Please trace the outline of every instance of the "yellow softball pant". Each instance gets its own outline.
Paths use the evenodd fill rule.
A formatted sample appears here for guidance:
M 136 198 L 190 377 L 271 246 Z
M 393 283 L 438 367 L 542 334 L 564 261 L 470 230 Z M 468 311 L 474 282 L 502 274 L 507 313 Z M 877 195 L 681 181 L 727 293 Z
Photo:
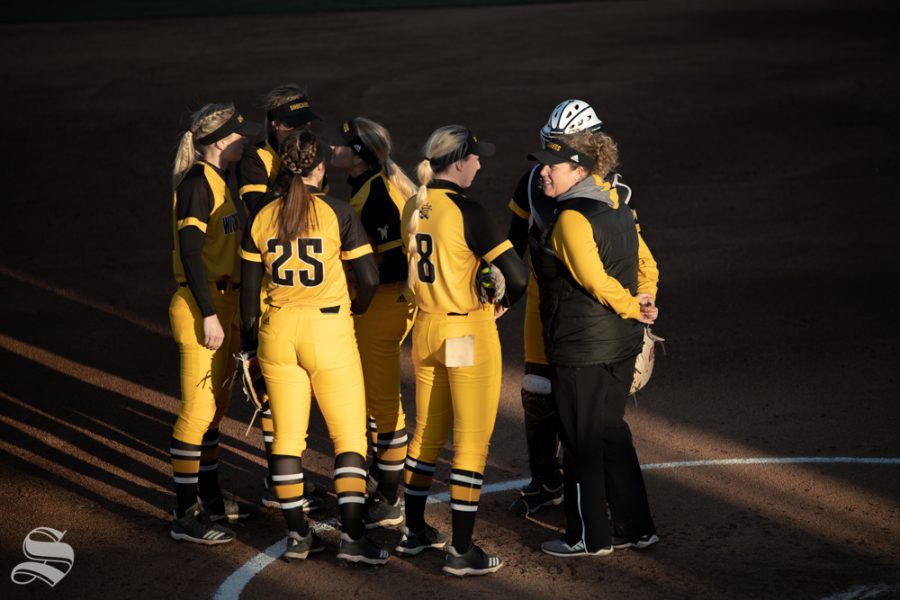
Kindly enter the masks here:
M 180 353 L 180 371 L 182 402 L 173 433 L 173 438 L 192 445 L 200 445 L 204 434 L 210 429 L 216 429 L 227 411 L 231 394 L 231 383 L 235 367 L 234 356 L 240 345 L 238 314 L 239 292 L 235 289 L 219 290 L 215 282 L 210 282 L 209 288 L 218 318 L 225 334 L 223 342 L 219 349 L 214 351 L 203 347 L 203 316 L 188 286 L 179 286 L 170 303 L 169 312 L 171 328 Z
M 524 353 L 526 362 L 547 365 L 548 361 L 546 357 L 542 329 L 542 324 L 540 314 L 540 304 L 538 286 L 533 273 L 529 277 L 526 300 L 524 331 Z
M 415 432 L 409 446 L 405 476 L 406 494 L 427 496 L 439 454 L 452 427 L 453 435 L 453 455 L 450 481 L 451 509 L 465 511 L 477 510 L 490 440 L 494 429 L 500 396 L 502 371 L 501 347 L 491 305 L 463 316 L 419 312 L 413 329 L 412 358 L 416 374 L 416 423 Z M 447 340 L 472 337 L 473 349 L 471 366 L 446 366 Z
M 406 283 L 393 283 L 381 285 L 366 313 L 353 318 L 365 384 L 366 406 L 369 419 L 374 422 L 382 440 L 376 442 L 380 469 L 402 470 L 406 452 L 406 418 L 403 410 L 400 393 L 400 362 L 401 346 L 412 326 L 415 315 L 415 306 L 402 295 Z
M 367 452 L 364 383 L 349 305 L 344 305 L 338 312 L 324 313 L 319 309 L 270 306 L 263 317 L 259 333 L 258 357 L 267 388 L 274 426 L 273 455 L 301 456 L 305 449 L 309 419 L 312 387 L 334 445 L 335 456 L 349 451 L 365 456 Z

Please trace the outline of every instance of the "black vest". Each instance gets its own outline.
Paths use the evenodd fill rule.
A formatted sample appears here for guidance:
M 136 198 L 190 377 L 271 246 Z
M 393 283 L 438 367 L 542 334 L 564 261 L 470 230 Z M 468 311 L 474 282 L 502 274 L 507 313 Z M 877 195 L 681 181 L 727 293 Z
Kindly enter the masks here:
M 551 241 L 555 221 L 541 242 L 531 235 L 531 257 L 540 290 L 540 310 L 547 358 L 551 364 L 563 366 L 582 366 L 614 363 L 636 355 L 642 348 L 643 326 L 635 319 L 622 319 L 611 309 L 603 305 L 578 284 L 566 266 L 552 251 Z M 583 215 L 592 225 L 594 239 L 607 274 L 616 279 L 634 295 L 637 290 L 638 252 L 638 238 L 633 213 L 625 207 L 614 209 L 602 201 L 584 198 L 573 198 L 560 204 L 557 211 L 574 210 Z

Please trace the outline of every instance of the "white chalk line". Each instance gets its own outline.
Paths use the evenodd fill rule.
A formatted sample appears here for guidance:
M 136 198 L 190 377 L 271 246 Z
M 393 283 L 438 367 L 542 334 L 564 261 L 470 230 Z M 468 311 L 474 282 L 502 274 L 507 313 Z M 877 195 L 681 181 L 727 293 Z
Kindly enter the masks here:
M 701 460 L 646 464 L 641 466 L 641 470 L 652 470 L 713 466 L 780 464 L 855 464 L 900 465 L 900 458 L 819 457 L 763 457 L 759 458 Z M 280 557 L 286 549 L 286 539 L 282 539 L 248 561 L 228 577 L 220 586 L 213 596 L 214 600 L 238 600 L 243 589 L 256 575 Z M 486 485 L 481 489 L 481 495 L 507 491 L 524 486 L 529 482 L 529 477 Z M 853 589 L 847 592 L 854 595 L 834 595 L 822 600 L 850 600 L 875 597 L 858 594 L 874 591 L 878 596 L 883 588 L 879 585 L 871 588 Z M 449 502 L 449 492 L 430 495 L 427 502 L 431 504 Z M 324 531 L 333 529 L 336 522 L 334 518 L 313 525 L 313 530 Z

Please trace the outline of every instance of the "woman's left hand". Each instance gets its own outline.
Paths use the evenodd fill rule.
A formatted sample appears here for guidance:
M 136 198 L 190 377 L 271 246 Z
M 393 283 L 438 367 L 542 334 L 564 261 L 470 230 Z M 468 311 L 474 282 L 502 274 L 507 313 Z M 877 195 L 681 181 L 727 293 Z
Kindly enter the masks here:
M 643 293 L 637 295 L 640 305 L 640 314 L 639 321 L 649 325 L 654 323 L 658 316 L 658 307 L 656 307 L 654 298 L 649 294 Z

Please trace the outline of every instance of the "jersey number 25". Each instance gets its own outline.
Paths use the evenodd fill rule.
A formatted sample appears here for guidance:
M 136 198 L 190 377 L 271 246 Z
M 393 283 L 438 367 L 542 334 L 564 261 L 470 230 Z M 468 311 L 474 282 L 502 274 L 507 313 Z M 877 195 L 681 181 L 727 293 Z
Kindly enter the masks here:
M 267 240 L 268 252 L 275 256 L 271 266 L 273 283 L 282 286 L 295 286 L 295 275 L 300 284 L 306 287 L 313 287 L 321 284 L 324 280 L 324 264 L 317 256 L 321 257 L 324 251 L 322 238 L 301 238 L 288 243 L 280 242 L 274 239 Z M 284 265 L 295 255 L 304 266 L 297 269 L 285 269 Z

